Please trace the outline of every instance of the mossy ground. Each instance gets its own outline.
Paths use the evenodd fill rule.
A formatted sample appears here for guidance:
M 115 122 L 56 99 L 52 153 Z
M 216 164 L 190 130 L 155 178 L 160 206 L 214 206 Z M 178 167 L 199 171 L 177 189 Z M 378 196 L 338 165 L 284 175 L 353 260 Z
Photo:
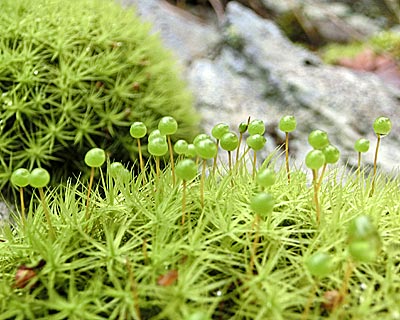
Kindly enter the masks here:
M 56 240 L 51 240 L 42 207 L 34 194 L 29 202 L 27 225 L 22 227 L 16 214 L 14 224 L 1 229 L 0 256 L 0 319 L 298 319 L 302 319 L 305 307 L 311 301 L 308 319 L 398 319 L 400 315 L 398 299 L 400 293 L 399 190 L 399 179 L 379 174 L 373 196 L 369 196 L 371 178 L 363 171 L 360 177 L 339 166 L 328 170 L 320 190 L 321 222 L 317 225 L 310 177 L 303 168 L 292 168 L 291 181 L 289 185 L 284 168 L 277 170 L 277 182 L 267 190 L 277 199 L 273 212 L 259 224 L 260 240 L 257 247 L 254 271 L 249 268 L 251 250 L 255 235 L 255 216 L 249 206 L 250 197 L 259 189 L 243 162 L 231 172 L 219 164 L 216 175 L 209 174 L 205 181 L 205 195 L 204 208 L 200 204 L 199 177 L 188 184 L 185 225 L 181 225 L 182 211 L 182 189 L 180 181 L 173 187 L 170 168 L 167 166 L 158 179 L 151 170 L 144 183 L 141 176 L 130 175 L 112 178 L 104 167 L 90 200 L 90 219 L 85 220 L 87 180 L 46 190 L 46 199 L 56 233 Z M 346 300 L 334 311 L 328 312 L 322 305 L 325 291 L 341 289 L 348 264 L 352 261 L 348 252 L 348 227 L 351 220 L 362 214 L 370 216 L 380 235 L 382 246 L 377 260 L 372 263 L 354 263 L 355 268 L 351 275 Z M 329 276 L 318 281 L 309 274 L 304 263 L 305 259 L 317 251 L 329 253 L 334 259 L 335 268 Z M 25 288 L 16 288 L 15 275 L 20 266 L 35 267 L 41 261 L 41 266 L 35 270 L 37 277 Z
M 76 160 L 92 147 L 103 147 L 111 157 L 120 161 L 133 161 L 138 158 L 137 145 L 129 134 L 129 127 L 133 121 L 143 121 L 150 130 L 156 129 L 159 119 L 166 115 L 173 115 L 179 124 L 179 129 L 174 138 L 193 137 L 197 132 L 199 119 L 193 107 L 191 94 L 179 74 L 177 63 L 170 52 L 164 48 L 158 36 L 151 32 L 150 25 L 141 21 L 133 10 L 124 9 L 112 0 L 1 0 L 0 22 L 0 186 L 3 190 L 14 170 L 21 167 L 31 169 L 38 166 L 44 167 L 51 171 L 53 180 L 58 183 L 63 179 L 86 170 L 85 165 Z M 143 151 L 147 156 L 147 141 L 142 141 Z

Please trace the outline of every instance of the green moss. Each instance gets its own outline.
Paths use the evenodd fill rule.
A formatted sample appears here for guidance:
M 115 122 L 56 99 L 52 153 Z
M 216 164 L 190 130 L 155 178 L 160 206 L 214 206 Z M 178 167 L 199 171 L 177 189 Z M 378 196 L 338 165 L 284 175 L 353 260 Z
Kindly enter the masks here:
M 324 61 L 331 64 L 337 62 L 341 58 L 352 58 L 356 56 L 360 53 L 367 48 L 373 49 L 376 53 L 388 53 L 392 55 L 395 59 L 400 59 L 400 34 L 394 32 L 386 31 L 378 34 L 372 37 L 364 42 L 354 42 L 347 44 L 330 44 L 326 46 L 320 51 Z
M 400 59 L 400 33 L 391 32 L 389 31 L 385 31 L 387 32 L 382 32 L 375 36 L 371 38 L 369 42 L 370 44 L 376 51 L 381 52 L 388 52 L 392 54 L 396 59 Z
M 161 116 L 171 115 L 178 121 L 179 129 L 174 138 L 189 138 L 197 132 L 198 117 L 193 109 L 191 96 L 184 82 L 180 79 L 177 67 L 171 55 L 162 45 L 157 36 L 150 34 L 150 26 L 140 21 L 131 10 L 124 10 L 112 1 L 100 0 L 2 0 L 0 15 L 0 168 L 0 186 L 4 186 L 14 168 L 44 166 L 52 170 L 52 176 L 60 178 L 85 169 L 81 160 L 88 149 L 102 146 L 115 160 L 128 161 L 137 158 L 137 145 L 129 134 L 129 125 L 140 119 L 151 130 L 156 128 Z
M 347 45 L 333 43 L 326 46 L 321 50 L 321 53 L 324 61 L 329 64 L 333 64 L 337 62 L 341 58 L 352 58 L 358 55 L 365 48 L 365 44 L 357 42 L 356 43 L 346 44 Z

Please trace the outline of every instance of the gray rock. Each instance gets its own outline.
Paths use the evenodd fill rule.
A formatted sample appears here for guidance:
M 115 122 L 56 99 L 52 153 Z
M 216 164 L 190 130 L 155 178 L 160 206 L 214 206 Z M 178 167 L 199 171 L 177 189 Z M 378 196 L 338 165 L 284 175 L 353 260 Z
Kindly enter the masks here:
M 0 227 L 6 222 L 10 221 L 10 214 L 13 209 L 14 209 L 13 206 L 11 208 L 10 205 L 2 201 L 0 201 Z
M 265 119 L 269 130 L 268 151 L 273 150 L 284 136 L 275 128 L 281 116 L 294 113 L 299 123 L 291 146 L 301 160 L 310 149 L 307 145 L 307 136 L 310 131 L 317 128 L 325 130 L 329 133 L 332 142 L 341 148 L 344 162 L 355 163 L 356 157 L 353 146 L 355 140 L 364 135 L 371 140 L 371 151 L 363 158 L 368 162 L 372 162 L 375 139 L 372 130 L 372 123 L 377 116 L 386 115 L 395 120 L 400 116 L 399 92 L 384 85 L 379 78 L 371 74 L 356 73 L 343 68 L 324 65 L 319 58 L 307 50 L 292 44 L 273 22 L 261 18 L 252 11 L 236 2 L 229 2 L 226 11 L 226 21 L 220 26 L 208 26 L 184 15 L 173 14 L 172 19 L 166 11 L 162 14 L 156 14 L 155 10 L 164 10 L 165 2 L 153 0 L 148 2 L 156 6 L 148 14 L 142 9 L 143 1 L 125 0 L 125 3 L 136 3 L 144 18 L 154 22 L 155 28 L 186 65 L 185 75 L 194 94 L 197 108 L 203 116 L 203 127 L 208 133 L 217 122 L 225 121 L 235 128 L 249 117 Z M 400 161 L 400 131 L 398 126 L 394 125 L 393 132 L 383 140 L 379 157 L 382 167 L 389 170 Z M 195 50 L 190 50 L 194 39 L 199 47 Z
M 134 6 L 137 12 L 144 20 L 151 21 L 154 26 L 154 30 L 160 33 L 162 39 L 165 45 L 173 50 L 183 64 L 189 64 L 193 59 L 207 56 L 212 53 L 213 49 L 220 39 L 216 26 L 209 24 L 183 10 L 173 6 L 164 1 L 156 0 L 116 0 L 126 7 Z

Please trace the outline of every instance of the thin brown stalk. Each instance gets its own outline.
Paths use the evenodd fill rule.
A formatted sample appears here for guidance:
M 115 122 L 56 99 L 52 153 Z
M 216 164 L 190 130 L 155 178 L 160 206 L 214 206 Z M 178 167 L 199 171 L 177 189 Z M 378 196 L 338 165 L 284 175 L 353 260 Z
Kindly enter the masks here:
M 182 227 L 185 223 L 186 209 L 186 182 L 184 179 L 182 182 L 182 222 L 181 220 Z
M 314 283 L 313 287 L 311 291 L 304 310 L 302 316 L 301 320 L 307 320 L 308 318 L 309 313 L 311 306 L 313 300 L 318 287 L 317 283 Z
M 372 196 L 374 192 L 376 180 L 377 167 L 377 163 L 378 153 L 381 137 L 378 133 L 377 136 L 377 141 L 375 153 L 374 159 L 373 174 L 371 189 L 369 196 Z
M 326 162 L 323 166 L 318 182 L 317 186 L 317 190 L 319 190 L 321 186 L 325 172 L 327 167 L 327 163 Z
M 318 178 L 318 171 L 314 169 L 312 170 L 313 174 L 313 178 L 314 194 L 314 201 L 316 208 L 317 223 L 319 226 L 320 222 L 320 208 L 318 198 L 318 186 L 317 182 Z
M 129 280 L 131 291 L 132 296 L 134 304 L 136 315 L 139 320 L 141 319 L 141 315 L 139 305 L 139 297 L 137 289 L 137 285 L 134 277 L 131 265 L 128 258 L 127 260 L 126 258 L 126 265 L 128 273 Z
M 259 240 L 259 222 L 260 218 L 258 214 L 256 214 L 255 219 L 253 223 L 253 229 L 254 227 L 256 228 L 255 232 L 255 236 L 252 247 L 251 251 L 250 264 L 249 273 L 252 274 L 253 274 L 254 265 L 255 263 L 255 259 L 257 247 Z
M 206 169 L 206 161 L 207 160 L 203 159 L 202 168 L 202 174 L 200 180 L 200 198 L 201 206 L 203 209 L 204 205 L 204 185 Z
M 56 234 L 51 221 L 49 212 L 47 206 L 44 194 L 43 188 L 40 187 L 39 190 L 41 201 L 46 219 L 48 223 L 49 229 L 50 238 L 53 240 L 56 238 Z
M 26 225 L 25 209 L 24 198 L 24 191 L 23 187 L 20 187 L 20 194 L 21 210 L 21 222 L 24 229 Z
M 257 155 L 256 151 L 254 149 L 253 162 L 253 169 L 252 178 L 255 179 L 256 171 Z
M 285 145 L 285 159 L 287 175 L 288 183 L 290 183 L 290 175 L 289 158 L 289 134 L 290 133 L 286 132 Z
M 215 175 L 217 166 L 217 164 L 218 150 L 216 154 L 214 157 L 213 162 L 213 171 L 212 169 L 213 175 Z M 217 147 L 217 151 L 219 146 L 219 140 L 217 139 L 216 143 Z
M 170 157 L 171 169 L 173 185 L 174 187 L 176 183 L 175 172 L 175 166 L 174 161 L 173 150 L 170 136 L 168 134 L 167 139 L 168 145 Z
M 87 222 L 89 219 L 89 214 L 90 196 L 93 183 L 94 175 L 94 167 L 92 167 L 91 170 L 89 182 L 87 197 L 86 204 L 86 211 L 85 218 Z

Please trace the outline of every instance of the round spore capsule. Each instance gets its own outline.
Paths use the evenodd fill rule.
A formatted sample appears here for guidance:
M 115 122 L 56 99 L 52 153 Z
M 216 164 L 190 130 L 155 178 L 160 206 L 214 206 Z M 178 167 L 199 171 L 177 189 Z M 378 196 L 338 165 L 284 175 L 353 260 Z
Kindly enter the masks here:
M 148 150 L 151 155 L 158 157 L 164 156 L 168 151 L 168 145 L 166 142 L 165 138 L 161 137 L 156 137 L 149 141 L 148 146 Z
M 19 168 L 14 171 L 11 176 L 11 183 L 18 187 L 26 187 L 29 183 L 29 178 L 30 174 L 28 170 L 24 168 Z
M 386 135 L 390 133 L 392 126 L 390 119 L 386 117 L 378 117 L 374 122 L 373 126 L 374 132 L 378 135 Z
M 115 179 L 117 179 L 124 168 L 124 166 L 119 162 L 114 162 L 110 164 L 110 169 L 109 167 L 110 172 L 110 176 Z
M 177 141 L 176 142 L 174 145 L 174 150 L 178 155 L 182 155 L 187 153 L 188 148 L 188 144 L 185 140 L 181 139 Z
M 328 145 L 329 143 L 329 141 L 328 136 L 326 132 L 321 130 L 314 130 L 309 134 L 308 139 L 309 144 L 315 149 L 321 149 Z
M 249 136 L 246 140 L 247 145 L 252 149 L 256 151 L 261 150 L 264 146 L 266 142 L 266 138 L 263 136 L 259 134 L 256 134 Z
M 209 159 L 214 158 L 217 154 L 217 147 L 215 143 L 212 140 L 208 139 L 204 139 L 195 144 L 196 151 L 199 156 L 204 159 Z
M 37 188 L 42 188 L 46 186 L 50 181 L 50 176 L 49 172 L 45 169 L 41 168 L 36 168 L 34 169 L 33 169 L 29 176 L 29 183 L 32 187 Z
M 307 167 L 313 170 L 316 170 L 322 167 L 325 163 L 325 157 L 323 152 L 319 150 L 311 150 L 306 156 L 305 163 Z
M 348 232 L 349 234 L 349 238 L 352 240 L 369 240 L 376 236 L 377 231 L 371 220 L 369 216 L 362 214 L 353 219 L 350 223 Z
M 173 117 L 169 116 L 165 116 L 159 121 L 158 128 L 160 131 L 162 135 L 170 135 L 175 134 L 178 128 L 178 126 L 177 122 Z
M 93 148 L 87 152 L 84 160 L 87 166 L 88 165 L 90 167 L 101 167 L 104 163 L 106 159 L 106 156 L 104 150 L 99 148 Z
M 370 146 L 370 142 L 369 140 L 364 138 L 359 138 L 355 143 L 354 147 L 355 151 L 359 152 L 364 153 L 368 151 Z
M 257 184 L 263 187 L 268 187 L 274 184 L 276 179 L 276 175 L 274 170 L 271 168 L 261 169 L 257 174 L 256 179 Z
M 184 320 L 210 320 L 210 318 L 205 312 L 201 311 L 196 311 L 185 318 Z
M 281 118 L 279 124 L 279 129 L 284 132 L 291 132 L 295 130 L 297 125 L 297 122 L 294 116 L 290 115 L 288 115 Z
M 239 133 L 243 133 L 242 134 L 246 132 L 248 128 L 248 124 L 245 122 L 241 122 L 238 127 Z
M 329 145 L 323 148 L 322 151 L 324 154 L 325 158 L 325 162 L 330 164 L 334 164 L 335 163 L 339 160 L 340 156 L 340 151 L 334 146 L 329 144 Z
M 319 277 L 323 277 L 327 276 L 332 272 L 333 268 L 332 260 L 330 256 L 326 253 L 318 252 L 309 257 L 306 261 L 306 266 L 309 272 L 314 276 Z
M 130 133 L 132 137 L 138 139 L 142 138 L 146 135 L 147 131 L 147 129 L 144 123 L 142 122 L 135 122 L 131 125 L 130 129 Z
M 190 159 L 184 159 L 179 162 L 176 166 L 175 171 L 176 171 L 176 175 L 183 180 L 188 181 L 189 181 L 195 178 L 197 174 L 197 167 L 194 161 Z
M 149 134 L 148 139 L 149 142 L 156 138 L 163 138 L 166 143 L 166 136 L 161 134 L 161 131 L 158 129 L 156 129 L 154 130 Z
M 193 143 L 195 146 L 201 141 L 206 139 L 211 140 L 211 137 L 208 135 L 203 133 L 198 135 L 194 138 Z
M 196 148 L 194 144 L 188 144 L 187 152 L 184 154 L 188 157 L 193 158 L 197 156 Z
M 263 121 L 258 119 L 255 119 L 251 121 L 248 126 L 248 133 L 251 135 L 260 134 L 258 135 L 263 135 L 265 131 L 265 125 Z
M 369 263 L 375 261 L 377 257 L 377 251 L 376 249 L 371 242 L 362 240 L 360 241 L 352 241 L 349 245 L 348 249 L 350 254 L 355 261 L 365 263 Z
M 231 132 L 227 132 L 229 133 L 225 133 L 220 140 L 220 144 L 223 149 L 227 151 L 231 151 L 235 150 L 238 146 L 239 141 L 238 138 L 235 133 Z
M 262 217 L 266 217 L 268 214 L 272 213 L 275 202 L 275 201 L 272 195 L 268 193 L 264 192 L 260 192 L 252 197 L 250 202 L 250 206 L 253 211 L 257 214 Z
M 225 134 L 229 132 L 229 125 L 225 123 L 220 123 L 216 125 L 213 128 L 211 133 L 214 138 L 218 140 L 220 140 L 224 134 Z

